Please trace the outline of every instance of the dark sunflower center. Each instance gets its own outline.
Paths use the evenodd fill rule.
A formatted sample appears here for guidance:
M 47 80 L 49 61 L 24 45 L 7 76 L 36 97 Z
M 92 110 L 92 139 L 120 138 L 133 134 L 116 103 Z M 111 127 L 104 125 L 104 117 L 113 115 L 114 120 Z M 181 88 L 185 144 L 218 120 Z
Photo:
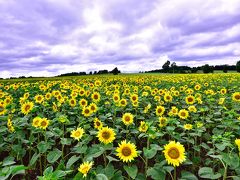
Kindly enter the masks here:
M 173 159 L 175 159 L 179 158 L 180 154 L 178 149 L 174 147 L 172 148 L 168 151 L 168 153 L 169 157 Z
M 74 100 L 71 100 L 71 104 L 74 104 L 75 103 Z
M 240 99 L 240 95 L 237 95 L 236 94 L 235 99 L 239 100 Z
M 181 116 L 184 116 L 182 117 L 186 116 L 186 113 L 185 112 L 181 112 Z
M 162 109 L 158 109 L 158 113 L 161 113 L 162 111 Z
M 125 119 L 125 121 L 128 121 L 126 122 L 130 121 L 130 117 L 128 116 L 126 116 Z
M 30 105 L 26 105 L 25 109 L 27 112 L 30 108 Z
M 39 100 L 37 101 L 41 101 L 41 97 L 36 98 Z
M 130 156 L 131 154 L 131 149 L 128 147 L 124 147 L 122 150 L 122 154 L 125 156 Z
M 96 124 L 98 126 L 100 126 L 100 122 L 97 121 Z
M 133 98 L 132 96 L 132 100 L 135 101 L 136 99 L 135 95 Z
M 94 95 L 94 99 L 98 99 L 98 95 Z
M 90 111 L 87 109 L 85 109 L 85 113 L 88 114 Z
M 41 123 L 41 127 L 42 125 L 43 127 L 47 125 L 48 124 L 44 121 L 42 121 Z
M 193 102 L 193 98 L 189 97 L 191 98 L 188 98 L 188 102 Z
M 105 139 L 109 139 L 110 137 L 110 133 L 106 131 L 102 132 L 102 137 Z

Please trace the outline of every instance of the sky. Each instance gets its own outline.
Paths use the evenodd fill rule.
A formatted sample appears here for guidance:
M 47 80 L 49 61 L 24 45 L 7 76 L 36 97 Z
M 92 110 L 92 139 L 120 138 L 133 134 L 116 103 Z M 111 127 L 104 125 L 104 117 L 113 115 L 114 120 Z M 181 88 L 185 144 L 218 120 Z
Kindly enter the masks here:
M 240 0 L 118 0 L 0 0 L 0 74 L 2 78 L 23 76 L 55 76 L 63 73 L 102 70 L 111 70 L 116 67 L 122 72 L 136 72 L 160 69 L 166 60 L 174 61 L 178 65 L 199 66 L 207 63 L 212 65 L 221 64 L 235 64 L 240 58 Z

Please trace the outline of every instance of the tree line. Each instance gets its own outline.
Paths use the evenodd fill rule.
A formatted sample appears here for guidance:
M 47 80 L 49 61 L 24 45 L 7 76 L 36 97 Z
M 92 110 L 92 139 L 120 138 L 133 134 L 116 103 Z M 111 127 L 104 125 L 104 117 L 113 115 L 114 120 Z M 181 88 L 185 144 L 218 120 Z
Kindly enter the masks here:
M 168 60 L 163 64 L 162 69 L 151 70 L 149 71 L 145 71 L 145 73 L 196 73 L 199 71 L 203 71 L 203 73 L 212 73 L 216 70 L 217 71 L 222 71 L 225 73 L 227 73 L 229 71 L 235 71 L 240 72 L 240 61 L 237 62 L 236 65 L 226 65 L 228 64 L 222 65 L 212 65 L 206 64 L 202 66 L 195 67 L 183 66 L 177 66 L 176 62 L 172 62 L 172 63 Z

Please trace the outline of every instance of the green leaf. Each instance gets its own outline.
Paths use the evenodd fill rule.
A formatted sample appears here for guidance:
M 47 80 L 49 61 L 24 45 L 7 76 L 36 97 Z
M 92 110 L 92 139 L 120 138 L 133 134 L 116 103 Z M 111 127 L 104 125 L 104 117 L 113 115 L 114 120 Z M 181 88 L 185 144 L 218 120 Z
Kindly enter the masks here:
M 61 138 L 61 144 L 64 145 L 71 145 L 72 139 L 68 138 Z
M 12 166 L 11 165 L 10 170 L 13 175 L 13 176 L 17 174 L 25 174 L 25 169 L 26 169 L 28 168 L 23 165 L 15 165 L 17 166 Z
M 59 159 L 62 154 L 62 152 L 60 150 L 56 149 L 54 149 L 54 150 L 50 152 L 47 156 L 47 159 L 49 163 L 53 163 Z
M 119 160 L 110 156 L 106 156 L 109 161 L 109 163 L 113 161 L 119 161 Z
M 164 180 L 166 175 L 165 172 L 162 171 L 162 170 L 152 167 L 153 168 L 149 168 L 147 171 L 147 176 L 151 176 L 152 179 L 157 180 Z
M 37 145 L 37 147 L 40 153 L 45 153 L 48 149 L 50 146 L 50 144 L 46 142 L 42 141 Z
M 107 176 L 103 174 L 97 174 L 96 176 L 96 180 L 108 180 Z
M 222 175 L 219 173 L 214 174 L 213 169 L 209 167 L 203 167 L 199 169 L 198 174 L 201 178 L 212 179 L 217 179 L 221 177 Z
M 58 179 L 67 175 L 68 174 L 64 171 L 60 170 L 55 170 L 57 171 L 54 171 L 52 175 L 52 179 Z
M 40 154 L 35 153 L 32 157 L 29 163 L 29 166 L 33 166 L 37 160 L 40 156 Z
M 47 176 L 53 172 L 53 168 L 54 167 L 50 166 L 44 170 L 43 175 L 46 176 Z
M 136 165 L 132 165 L 134 166 L 124 166 L 124 168 L 125 170 L 132 179 L 136 179 L 135 178 L 137 175 L 138 169 Z
M 157 153 L 157 149 L 156 148 L 146 149 L 148 148 L 143 148 L 144 156 L 149 159 L 153 158 Z
M 66 169 L 70 169 L 70 168 L 76 161 L 80 159 L 80 157 L 78 157 L 75 155 L 73 155 L 68 161 L 66 165 Z
M 182 171 L 181 174 L 181 179 L 179 180 L 198 180 L 198 179 L 195 175 L 190 172 L 186 171 Z
M 6 166 L 11 165 L 17 163 L 14 161 L 14 157 L 10 156 L 6 157 L 3 161 L 3 162 L 2 166 Z

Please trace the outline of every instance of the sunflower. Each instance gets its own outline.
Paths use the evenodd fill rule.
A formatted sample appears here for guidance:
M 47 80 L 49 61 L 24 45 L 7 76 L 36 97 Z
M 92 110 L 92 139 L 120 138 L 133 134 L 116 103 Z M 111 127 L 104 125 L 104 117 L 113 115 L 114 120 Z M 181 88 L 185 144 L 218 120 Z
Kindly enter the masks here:
M 25 102 L 21 107 L 21 112 L 26 115 L 33 109 L 34 103 L 32 102 Z
M 167 125 L 168 121 L 166 117 L 159 117 L 159 126 L 161 127 L 165 127 Z
M 226 98 L 219 98 L 218 104 L 221 105 L 224 103 L 225 99 Z
M 225 94 L 227 93 L 227 89 L 224 88 L 220 90 L 220 93 L 224 95 Z
M 82 173 L 84 178 L 85 177 L 86 177 L 90 169 L 92 168 L 93 162 L 85 161 L 87 162 L 82 163 L 78 169 L 78 171 Z
M 185 100 L 187 104 L 194 104 L 195 100 L 195 97 L 191 95 L 190 95 L 186 97 Z
M 197 111 L 196 107 L 193 105 L 192 105 L 188 107 L 188 109 L 191 113 L 192 112 L 196 113 Z
M 97 112 L 98 108 L 96 104 L 95 103 L 91 103 L 89 106 L 89 107 L 92 112 L 93 113 Z
M 162 116 L 164 114 L 165 108 L 162 106 L 157 106 L 156 109 L 156 115 L 158 116 Z
M 36 117 L 33 119 L 32 126 L 36 128 L 40 126 L 40 123 L 42 119 L 40 117 Z
M 125 125 L 129 125 L 133 123 L 133 118 L 134 118 L 132 114 L 130 113 L 126 113 L 122 116 L 122 120 Z
M 82 107 L 84 107 L 88 105 L 88 103 L 86 99 L 82 99 L 79 101 L 79 105 Z
M 80 96 L 84 96 L 85 94 L 85 90 L 83 88 L 79 90 L 79 94 Z
M 48 126 L 49 124 L 49 120 L 46 118 L 42 118 L 40 122 L 39 121 L 39 126 L 40 128 L 45 130 Z
M 48 100 L 50 100 L 52 96 L 53 95 L 49 92 L 45 94 L 45 98 Z
M 98 129 L 99 130 L 102 128 L 103 124 L 98 118 L 95 118 L 94 121 L 94 128 Z
M 113 96 L 113 100 L 115 103 L 119 102 L 120 98 L 121 97 L 117 94 L 114 94 Z
M 35 97 L 35 101 L 36 103 L 40 103 L 41 105 L 42 101 L 43 103 L 44 97 L 43 95 L 36 95 Z
M 94 92 L 91 96 L 92 100 L 95 102 L 101 101 L 100 100 L 100 96 L 101 98 L 100 93 L 96 92 Z
M 201 122 L 197 122 L 196 124 L 197 128 L 201 128 L 203 125 L 203 123 Z
M 72 107 L 75 107 L 76 105 L 76 99 L 72 98 L 68 101 L 70 103 L 68 104 Z
M 235 143 L 240 149 L 240 139 L 236 139 L 235 142 Z
M 176 106 L 172 106 L 170 112 L 167 114 L 170 116 L 176 116 L 178 113 L 178 108 Z
M 98 131 L 98 132 L 97 136 L 100 142 L 105 143 L 103 144 L 107 144 L 112 143 L 115 138 L 115 134 L 116 135 L 113 129 L 112 128 L 104 127 L 102 128 Z
M 5 105 L 4 104 L 0 104 L 0 116 L 5 114 L 7 111 L 5 108 Z
M 169 94 L 165 94 L 164 97 L 164 101 L 167 102 L 171 102 L 172 100 L 172 96 Z
M 138 101 L 138 95 L 136 94 L 132 94 L 130 97 L 131 101 L 134 102 Z
M 134 144 L 130 142 L 126 142 L 126 140 L 123 141 L 119 144 L 118 145 L 117 150 L 116 148 L 117 155 L 120 159 L 121 160 L 124 162 L 128 162 L 128 161 L 130 162 L 135 159 L 134 158 L 138 156 L 137 153 L 136 147 L 135 144 Z
M 146 122 L 142 121 L 140 122 L 139 131 L 142 132 L 146 132 L 148 129 L 148 124 Z
M 91 107 L 84 107 L 82 111 L 82 113 L 85 117 L 89 117 L 92 113 L 91 109 L 89 108 Z
M 82 137 L 85 131 L 83 130 L 85 129 L 78 127 L 80 128 L 75 129 L 77 130 L 72 130 L 71 132 L 71 136 L 69 136 L 79 141 Z
M 185 151 L 185 149 L 183 145 L 181 145 L 178 141 L 177 143 L 174 141 L 170 141 L 169 144 L 165 145 L 164 148 L 163 152 L 167 162 L 169 163 L 167 164 L 171 164 L 175 167 L 176 166 L 178 166 L 186 160 Z
M 232 94 L 232 100 L 238 102 L 240 102 L 240 92 L 236 92 Z
M 184 109 L 182 109 L 178 112 L 178 116 L 182 119 L 187 119 L 189 115 L 188 111 Z
M 184 127 L 185 130 L 191 130 L 193 128 L 192 125 L 193 124 L 185 124 Z
M 127 104 L 127 100 L 125 99 L 121 99 L 119 102 L 119 106 L 125 107 Z

